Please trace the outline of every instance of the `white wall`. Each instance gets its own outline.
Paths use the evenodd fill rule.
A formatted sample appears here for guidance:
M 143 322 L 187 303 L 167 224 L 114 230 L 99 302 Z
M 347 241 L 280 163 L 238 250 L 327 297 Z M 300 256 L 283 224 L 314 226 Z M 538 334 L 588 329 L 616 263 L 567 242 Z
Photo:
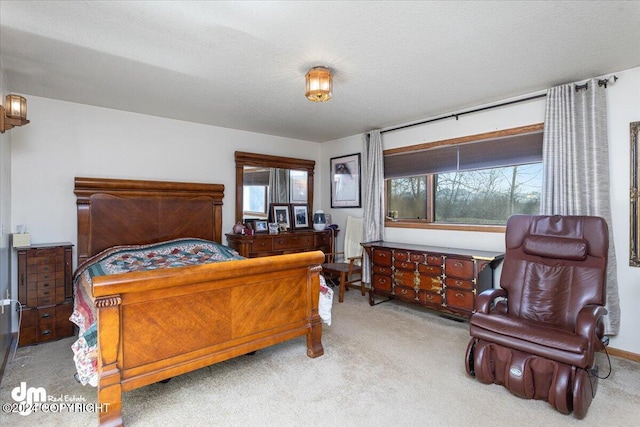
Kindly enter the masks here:
M 71 241 L 75 246 L 77 239 L 76 204 L 73 192 L 74 176 L 217 183 L 225 185 L 223 212 L 223 235 L 231 231 L 235 216 L 235 170 L 234 151 L 244 151 L 302 158 L 319 161 L 320 145 L 315 143 L 155 117 L 32 96 L 28 96 L 28 103 L 30 124 L 12 132 L 11 171 L 11 226 L 14 231 L 17 224 L 26 224 L 33 243 Z M 314 207 L 319 205 L 319 177 L 316 182 Z
M 640 354 L 640 338 L 636 327 L 640 322 L 640 268 L 628 267 L 629 247 L 629 207 L 630 159 L 629 122 L 640 121 L 640 68 L 614 73 L 621 79 L 607 88 L 608 110 L 608 130 L 610 150 L 611 181 L 612 225 L 616 251 L 620 301 L 621 305 L 621 326 L 619 334 L 611 339 L 611 347 Z M 544 122 L 545 98 L 534 100 L 462 116 L 457 119 L 447 119 L 382 134 L 384 149 L 436 141 Z M 504 233 L 497 233 L 391 228 L 385 228 L 385 240 L 407 243 L 504 251 Z M 362 151 L 362 135 L 357 135 L 323 144 L 321 167 L 329 173 L 329 158 Z M 322 207 L 325 212 L 332 214 L 334 221 L 344 228 L 347 215 L 362 216 L 362 209 L 330 209 L 330 182 L 326 178 L 322 183 Z M 339 248 L 342 243 L 339 236 Z
M 0 299 L 6 298 L 7 292 L 10 288 L 10 259 L 11 252 L 9 242 L 9 232 L 11 199 L 10 182 L 11 160 L 11 130 L 0 135 Z M 16 306 L 14 303 L 9 307 L 4 307 L 4 313 L 0 315 L 0 365 L 2 364 L 9 346 L 11 339 L 11 318 L 12 308 Z M 7 93 L 7 82 L 5 73 L 0 62 L 0 102 L 4 104 L 4 100 Z M 18 298 L 16 293 L 11 292 L 9 296 L 14 299 Z

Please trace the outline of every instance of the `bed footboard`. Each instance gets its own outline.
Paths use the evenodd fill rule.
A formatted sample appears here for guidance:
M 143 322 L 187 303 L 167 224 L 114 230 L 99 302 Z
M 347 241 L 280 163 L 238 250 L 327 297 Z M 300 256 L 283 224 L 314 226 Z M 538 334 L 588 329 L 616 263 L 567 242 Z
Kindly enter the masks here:
M 101 406 L 100 425 L 122 425 L 121 403 L 122 393 L 291 339 L 306 334 L 307 356 L 314 358 L 322 355 L 322 325 L 318 310 L 320 265 L 324 259 L 323 252 L 316 251 L 286 255 L 209 264 L 199 266 L 103 276 L 94 278 L 93 288 L 98 324 L 99 366 L 98 402 Z

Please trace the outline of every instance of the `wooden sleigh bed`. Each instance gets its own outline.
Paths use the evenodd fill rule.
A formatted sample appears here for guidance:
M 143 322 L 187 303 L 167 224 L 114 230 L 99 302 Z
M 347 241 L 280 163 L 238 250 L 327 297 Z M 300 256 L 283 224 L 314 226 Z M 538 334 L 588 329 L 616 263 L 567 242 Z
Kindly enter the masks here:
M 322 326 L 318 311 L 320 265 L 325 260 L 322 251 L 219 262 L 203 265 L 93 277 L 92 288 L 96 319 L 98 356 L 98 403 L 103 405 L 99 417 L 100 425 L 122 425 L 122 393 L 301 336 L 306 336 L 306 354 L 313 358 L 323 355 L 321 340 Z M 156 243 L 187 236 L 221 243 L 223 185 L 85 178 L 76 178 L 74 191 L 77 197 L 78 231 L 78 265 L 111 246 Z

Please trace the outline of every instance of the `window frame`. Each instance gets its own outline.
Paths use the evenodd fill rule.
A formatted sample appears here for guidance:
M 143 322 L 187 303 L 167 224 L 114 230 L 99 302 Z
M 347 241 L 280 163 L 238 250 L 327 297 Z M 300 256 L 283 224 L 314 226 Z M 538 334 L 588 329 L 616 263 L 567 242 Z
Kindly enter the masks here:
M 427 200 L 427 219 L 389 219 L 386 215 L 387 207 L 387 184 L 388 180 L 385 177 L 384 205 L 385 215 L 385 227 L 396 228 L 432 229 L 445 230 L 474 231 L 504 233 L 507 226 L 501 225 L 462 224 L 444 223 L 433 223 L 435 205 L 432 200 Z M 544 131 L 544 123 L 529 125 L 496 131 L 425 143 L 384 150 L 383 155 L 407 153 L 440 147 L 452 146 L 492 139 L 515 136 L 524 134 L 540 132 Z M 429 198 L 433 199 L 434 179 L 433 174 L 427 174 L 427 188 L 431 190 L 428 195 Z

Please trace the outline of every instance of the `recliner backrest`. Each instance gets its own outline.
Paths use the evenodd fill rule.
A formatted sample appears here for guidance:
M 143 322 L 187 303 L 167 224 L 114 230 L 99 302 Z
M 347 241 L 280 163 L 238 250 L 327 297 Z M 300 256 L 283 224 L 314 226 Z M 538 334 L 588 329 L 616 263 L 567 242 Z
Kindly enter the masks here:
M 608 230 L 606 222 L 601 217 L 566 216 L 513 215 L 508 220 L 506 230 L 506 247 L 505 258 L 500 281 L 500 286 L 508 291 L 508 310 L 510 315 L 532 320 L 544 322 L 573 331 L 578 313 L 582 307 L 588 304 L 604 305 L 606 296 L 605 284 L 608 244 Z

